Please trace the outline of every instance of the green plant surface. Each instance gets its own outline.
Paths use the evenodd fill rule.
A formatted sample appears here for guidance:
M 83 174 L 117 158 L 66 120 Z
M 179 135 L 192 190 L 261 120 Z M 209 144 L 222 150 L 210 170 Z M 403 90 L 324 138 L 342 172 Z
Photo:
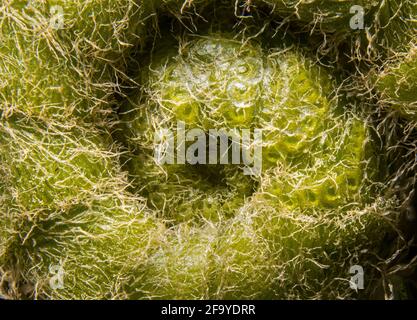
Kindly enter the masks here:
M 413 46 L 407 54 L 400 56 L 399 61 L 395 60 L 385 66 L 383 70 L 375 76 L 374 72 L 371 77 L 375 80 L 377 92 L 381 95 L 380 102 L 382 105 L 391 107 L 399 112 L 400 115 L 410 120 L 415 120 L 417 116 L 416 110 L 417 94 L 417 89 L 416 85 L 417 81 L 417 47 Z
M 385 58 L 408 50 L 409 44 L 416 36 L 416 30 L 417 4 L 411 0 L 400 1 L 396 0 L 357 1 L 349 0 L 315 0 L 311 1 L 297 0 L 261 0 L 252 2 L 255 9 L 257 5 L 267 4 L 272 11 L 286 21 L 300 25 L 300 30 L 306 33 L 323 35 L 325 40 L 321 41 L 313 37 L 313 41 L 317 42 L 325 52 L 329 47 L 343 45 L 349 42 L 350 52 L 350 58 L 360 62 L 364 60 L 371 61 L 379 61 Z M 355 15 L 364 20 L 363 29 L 352 30 L 351 21 L 355 22 Z M 358 12 L 357 8 L 351 12 L 351 8 L 358 5 L 364 12 Z
M 254 44 L 246 46 L 225 37 L 220 39 L 215 35 L 187 43 L 183 54 L 153 65 L 143 93 L 139 93 L 130 103 L 126 117 L 129 144 L 137 150 L 137 156 L 130 160 L 130 171 L 143 195 L 159 209 L 177 210 L 180 216 L 190 217 L 195 211 L 194 200 L 200 205 L 198 212 L 214 210 L 203 217 L 215 217 L 217 212 L 234 197 L 242 199 L 238 192 L 249 197 L 256 186 L 238 167 L 225 172 L 221 166 L 199 165 L 195 171 L 192 167 L 179 164 L 157 165 L 154 158 L 155 135 L 161 127 L 171 129 L 175 132 L 178 121 L 183 121 L 188 129 L 199 128 L 204 130 L 241 127 L 250 129 L 263 128 L 262 152 L 264 177 L 262 187 L 280 200 L 303 206 L 339 206 L 360 199 L 361 185 L 365 178 L 367 157 L 365 149 L 370 138 L 365 119 L 355 119 L 352 114 L 340 115 L 335 82 L 327 70 L 318 66 L 310 59 L 294 52 L 277 51 L 268 56 Z M 282 165 L 288 172 L 275 180 L 269 170 Z M 249 88 L 250 94 L 236 92 L 230 89 L 230 82 Z M 234 193 L 227 184 L 228 176 L 234 174 L 232 186 L 238 178 L 241 183 Z M 222 205 L 209 206 L 210 201 L 218 202 Z M 232 211 L 242 205 L 243 201 L 235 201 L 237 205 Z M 246 107 L 241 106 L 242 101 L 249 98 Z M 244 59 L 234 59 L 238 54 L 245 55 Z M 242 72 L 234 76 L 235 69 Z M 229 102 L 238 101 L 238 105 Z
M 415 166 L 415 39 L 416 4 L 411 1 L 372 1 L 184 0 L 68 0 L 27 1 L 5 0 L 0 5 L 0 216 L 0 296 L 16 299 L 371 299 L 381 282 L 384 297 L 404 295 L 398 270 L 410 270 L 409 252 L 412 236 L 403 232 L 400 221 L 407 220 L 414 204 Z M 245 151 L 262 148 L 262 173 L 256 176 L 245 176 L 246 164 L 168 164 L 155 161 L 155 147 L 164 147 L 154 139 L 161 128 L 171 129 L 178 139 L 177 124 L 206 133 L 211 129 L 263 131 L 263 139 Z M 350 266 L 361 265 L 366 273 L 366 289 L 358 292 L 350 288 Z M 366 30 L 350 29 L 351 5 L 364 6 Z
M 29 298 L 100 299 L 123 295 L 117 284 L 130 274 L 125 271 L 130 265 L 146 257 L 146 249 L 164 228 L 146 208 L 143 200 L 125 192 L 127 181 L 119 169 L 118 155 L 110 146 L 105 134 L 80 127 L 69 130 L 64 127 L 46 126 L 43 122 L 15 117 L 0 123 L 0 154 L 3 191 L 1 217 L 2 223 L 0 264 L 7 269 L 6 277 L 11 276 L 8 294 Z M 53 290 L 50 284 L 55 274 L 50 271 L 53 266 L 63 267 L 66 283 L 62 290 Z M 22 288 L 14 293 L 15 288 Z
M 123 75 L 128 52 L 146 38 L 145 27 L 153 11 L 139 1 L 128 0 L 114 1 L 91 0 L 87 1 L 8 1 L 2 2 L 0 14 L 0 53 L 1 59 L 0 70 L 2 74 L 0 102 L 1 108 L 8 114 L 15 112 L 24 112 L 30 116 L 40 116 L 46 119 L 57 118 L 68 119 L 72 114 L 89 122 L 94 121 L 98 122 L 111 112 L 112 96 L 117 89 L 116 76 Z

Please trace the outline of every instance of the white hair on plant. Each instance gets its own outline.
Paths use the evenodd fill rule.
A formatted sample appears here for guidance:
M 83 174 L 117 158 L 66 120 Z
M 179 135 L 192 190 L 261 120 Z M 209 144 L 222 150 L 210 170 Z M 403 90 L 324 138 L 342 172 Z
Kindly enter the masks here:
M 408 87 L 415 77 L 409 41 L 414 35 L 415 5 L 410 1 L 354 1 L 197 0 L 58 0 L 37 1 L 3 0 L 0 8 L 0 135 L 0 295 L 12 298 L 105 299 L 142 298 L 247 299 L 351 298 L 372 296 L 372 287 L 359 295 L 349 287 L 351 265 L 363 265 L 369 285 L 390 272 L 390 253 L 402 254 L 405 238 L 397 237 L 397 219 L 410 198 L 416 159 L 412 156 L 413 110 L 414 97 Z M 210 129 L 264 129 L 262 171 L 261 177 L 246 177 L 240 165 L 170 165 L 154 163 L 153 152 L 154 135 L 161 126 L 174 132 L 177 121 L 209 133 Z M 351 4 L 364 6 L 367 30 L 350 30 Z M 399 121 L 394 113 L 384 114 L 393 105 L 407 121 Z M 166 37 L 162 21 L 167 22 L 172 37 Z M 383 60 L 384 72 L 375 67 Z M 391 84 L 407 83 L 399 89 Z M 313 55 L 318 46 L 321 56 Z M 347 69 L 353 75 L 344 78 Z

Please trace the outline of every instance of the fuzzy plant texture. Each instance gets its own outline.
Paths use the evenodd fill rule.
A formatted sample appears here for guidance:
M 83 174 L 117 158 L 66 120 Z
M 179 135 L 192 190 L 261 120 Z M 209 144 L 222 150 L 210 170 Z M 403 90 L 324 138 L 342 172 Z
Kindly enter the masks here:
M 364 1 L 336 0 L 305 1 L 267 0 L 52 0 L 38 1 L 4 0 L 0 5 L 0 251 L 0 297 L 15 299 L 346 299 L 409 298 L 413 280 L 403 274 L 413 274 L 413 234 L 408 226 L 415 220 L 414 195 L 417 142 L 416 49 L 416 2 L 405 0 Z M 157 161 L 154 150 L 164 150 L 167 141 L 157 140 L 162 129 L 172 132 L 174 141 L 181 141 L 179 126 L 208 135 L 212 129 L 232 133 L 223 153 L 230 161 L 234 147 L 244 151 L 242 156 L 255 161 L 254 151 L 261 150 L 260 173 L 247 175 L 249 164 L 241 161 L 221 163 L 222 154 L 216 154 L 217 163 L 169 163 Z M 201 156 L 202 149 L 192 149 L 196 141 L 188 138 L 173 149 L 177 155 L 181 147 L 189 156 Z M 364 288 L 352 281 L 352 267 L 364 270 Z M 233 132 L 250 132 L 248 141 L 233 138 Z M 261 141 L 254 138 L 255 130 L 263 132 Z

